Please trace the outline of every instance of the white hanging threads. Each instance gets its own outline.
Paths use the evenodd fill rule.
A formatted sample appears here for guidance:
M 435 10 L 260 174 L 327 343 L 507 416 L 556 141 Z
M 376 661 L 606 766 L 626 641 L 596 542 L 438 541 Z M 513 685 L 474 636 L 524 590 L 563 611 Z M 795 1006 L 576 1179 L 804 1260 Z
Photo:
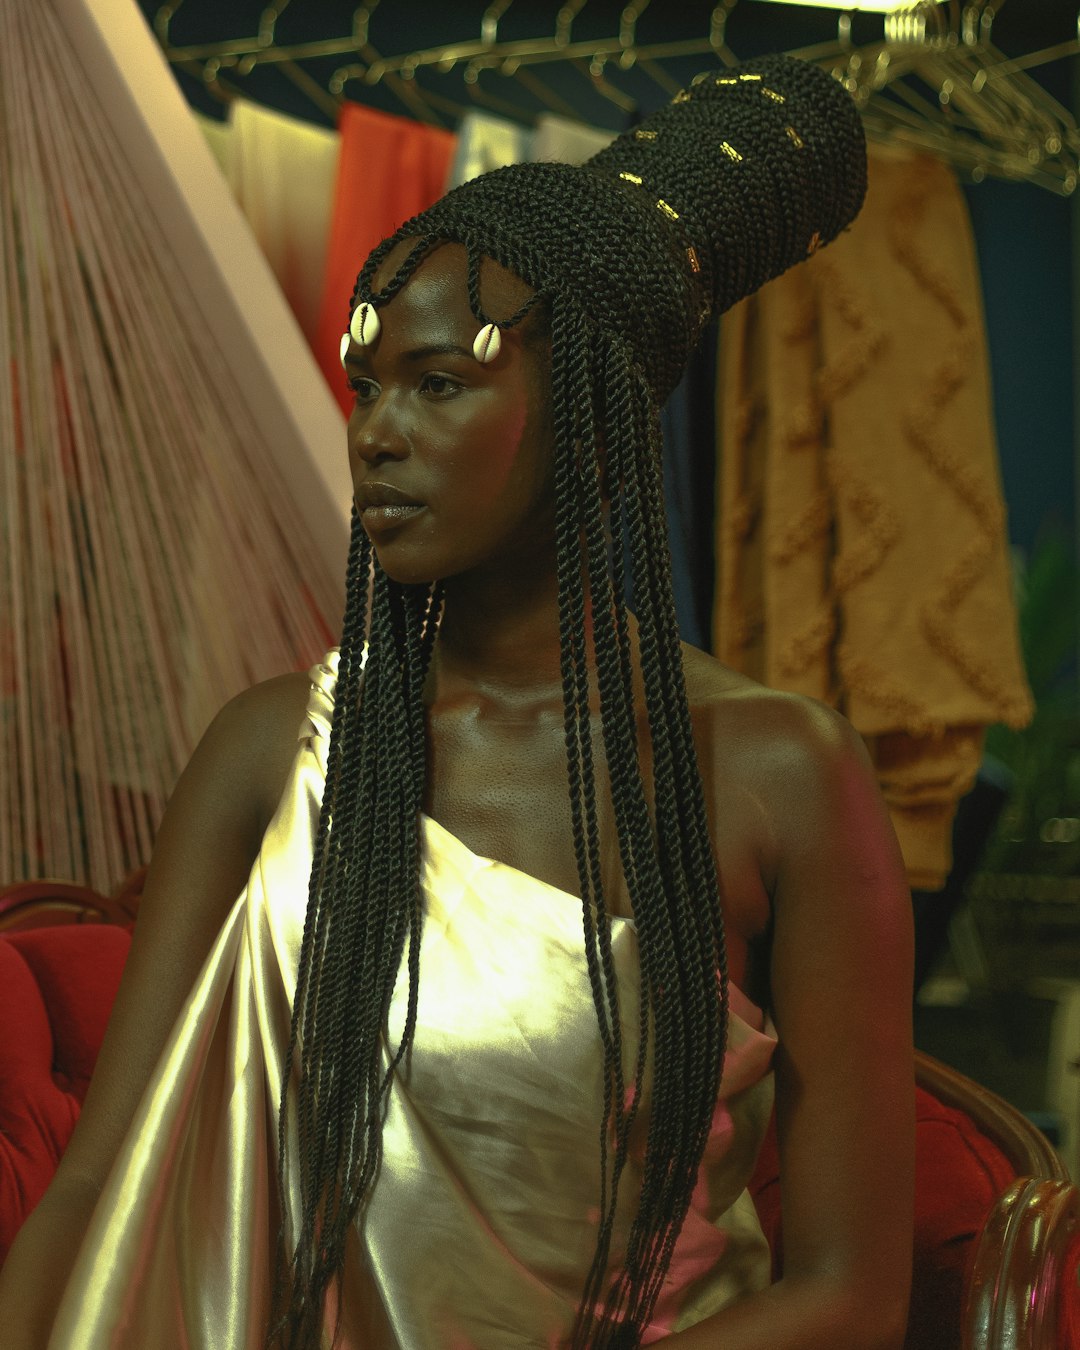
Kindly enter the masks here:
M 374 305 L 369 302 L 362 302 L 354 311 L 350 321 L 349 331 L 353 340 L 360 346 L 370 346 L 378 339 L 381 329 L 380 319 Z
M 480 331 L 474 340 L 473 347 L 474 355 L 478 362 L 485 364 L 492 362 L 497 358 L 501 350 L 501 334 L 497 325 L 493 323 L 488 323 Z
M 260 452 L 230 357 L 213 340 L 184 275 L 163 242 L 130 163 L 53 5 L 0 2 L 0 551 L 0 885 L 40 876 L 71 880 L 108 893 L 149 856 L 160 815 L 181 769 L 213 714 L 231 695 L 268 676 L 311 665 L 326 651 L 339 610 L 338 591 L 269 456 Z

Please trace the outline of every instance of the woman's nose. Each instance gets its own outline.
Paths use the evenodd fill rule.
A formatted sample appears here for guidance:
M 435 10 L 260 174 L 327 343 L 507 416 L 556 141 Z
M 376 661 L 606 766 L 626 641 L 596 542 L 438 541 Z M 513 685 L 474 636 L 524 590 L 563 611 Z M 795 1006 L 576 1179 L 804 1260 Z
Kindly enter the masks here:
M 367 463 L 375 463 L 387 459 L 403 459 L 408 453 L 408 441 L 399 415 L 395 414 L 391 398 L 383 395 L 369 404 L 357 407 L 350 418 L 349 431 L 350 449 Z

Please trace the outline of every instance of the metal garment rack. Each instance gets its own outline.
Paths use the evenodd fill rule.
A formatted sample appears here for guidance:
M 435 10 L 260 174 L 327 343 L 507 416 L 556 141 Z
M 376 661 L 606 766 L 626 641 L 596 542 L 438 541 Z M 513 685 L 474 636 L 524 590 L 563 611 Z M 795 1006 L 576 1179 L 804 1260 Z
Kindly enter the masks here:
M 573 24 L 589 0 L 568 0 L 557 9 L 547 33 L 511 40 L 499 38 L 499 24 L 515 0 L 492 0 L 483 15 L 479 34 L 450 44 L 386 55 L 372 44 L 371 28 L 380 0 L 367 0 L 354 11 L 349 34 L 296 44 L 277 41 L 277 25 L 290 0 L 272 0 L 262 12 L 256 35 L 180 46 L 171 40 L 171 22 L 184 0 L 171 0 L 157 9 L 153 27 L 167 59 L 224 102 L 244 95 L 244 80 L 259 66 L 274 66 L 332 121 L 346 98 L 383 85 L 410 115 L 438 126 L 455 125 L 469 110 L 485 109 L 517 121 L 535 120 L 536 107 L 581 121 L 580 111 L 542 76 L 545 69 L 573 67 L 625 118 L 637 108 L 619 80 L 631 71 L 643 73 L 669 98 L 681 88 L 668 64 L 696 55 L 730 67 L 740 59 L 728 41 L 728 21 L 740 0 L 723 0 L 712 8 L 702 37 L 665 42 L 638 42 L 638 24 L 651 0 L 629 0 L 618 17 L 618 30 L 605 39 L 576 40 Z M 1012 59 L 997 50 L 990 39 L 996 9 L 990 0 L 919 0 L 884 15 L 881 40 L 858 46 L 852 39 L 852 14 L 840 12 L 835 39 L 791 52 L 831 70 L 859 102 L 871 138 L 937 155 L 977 182 L 986 175 L 1031 182 L 1067 197 L 1080 184 L 1080 133 L 1074 116 L 1028 74 L 1038 65 L 1080 54 L 1080 15 L 1075 39 Z M 451 98 L 431 84 L 456 71 L 461 77 L 467 101 Z M 327 80 L 326 59 L 341 58 Z M 524 92 L 531 108 L 510 96 Z M 312 62 L 323 68 L 322 79 L 313 74 Z M 396 0 L 381 0 L 385 14 Z

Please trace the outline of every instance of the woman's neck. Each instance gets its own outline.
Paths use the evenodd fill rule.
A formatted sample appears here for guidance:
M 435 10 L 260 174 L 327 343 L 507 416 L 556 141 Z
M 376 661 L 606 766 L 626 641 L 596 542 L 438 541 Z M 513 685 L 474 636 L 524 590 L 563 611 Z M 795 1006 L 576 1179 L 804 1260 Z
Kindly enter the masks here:
M 444 586 L 444 608 L 432 670 L 432 697 L 441 698 L 469 687 L 495 697 L 527 698 L 561 689 L 560 648 L 557 583 L 554 568 L 539 560 L 536 568 L 512 567 L 449 578 Z

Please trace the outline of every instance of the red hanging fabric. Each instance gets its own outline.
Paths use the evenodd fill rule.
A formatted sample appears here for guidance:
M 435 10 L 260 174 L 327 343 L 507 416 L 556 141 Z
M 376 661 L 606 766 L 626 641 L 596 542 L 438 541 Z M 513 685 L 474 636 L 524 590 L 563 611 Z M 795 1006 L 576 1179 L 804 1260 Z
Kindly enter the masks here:
M 433 204 L 444 193 L 457 139 L 452 133 L 351 103 L 344 104 L 339 120 L 341 141 L 316 347 L 317 361 L 346 416 L 353 402 L 340 365 L 339 343 L 347 321 L 349 299 L 359 270 L 371 249 L 406 220 Z

